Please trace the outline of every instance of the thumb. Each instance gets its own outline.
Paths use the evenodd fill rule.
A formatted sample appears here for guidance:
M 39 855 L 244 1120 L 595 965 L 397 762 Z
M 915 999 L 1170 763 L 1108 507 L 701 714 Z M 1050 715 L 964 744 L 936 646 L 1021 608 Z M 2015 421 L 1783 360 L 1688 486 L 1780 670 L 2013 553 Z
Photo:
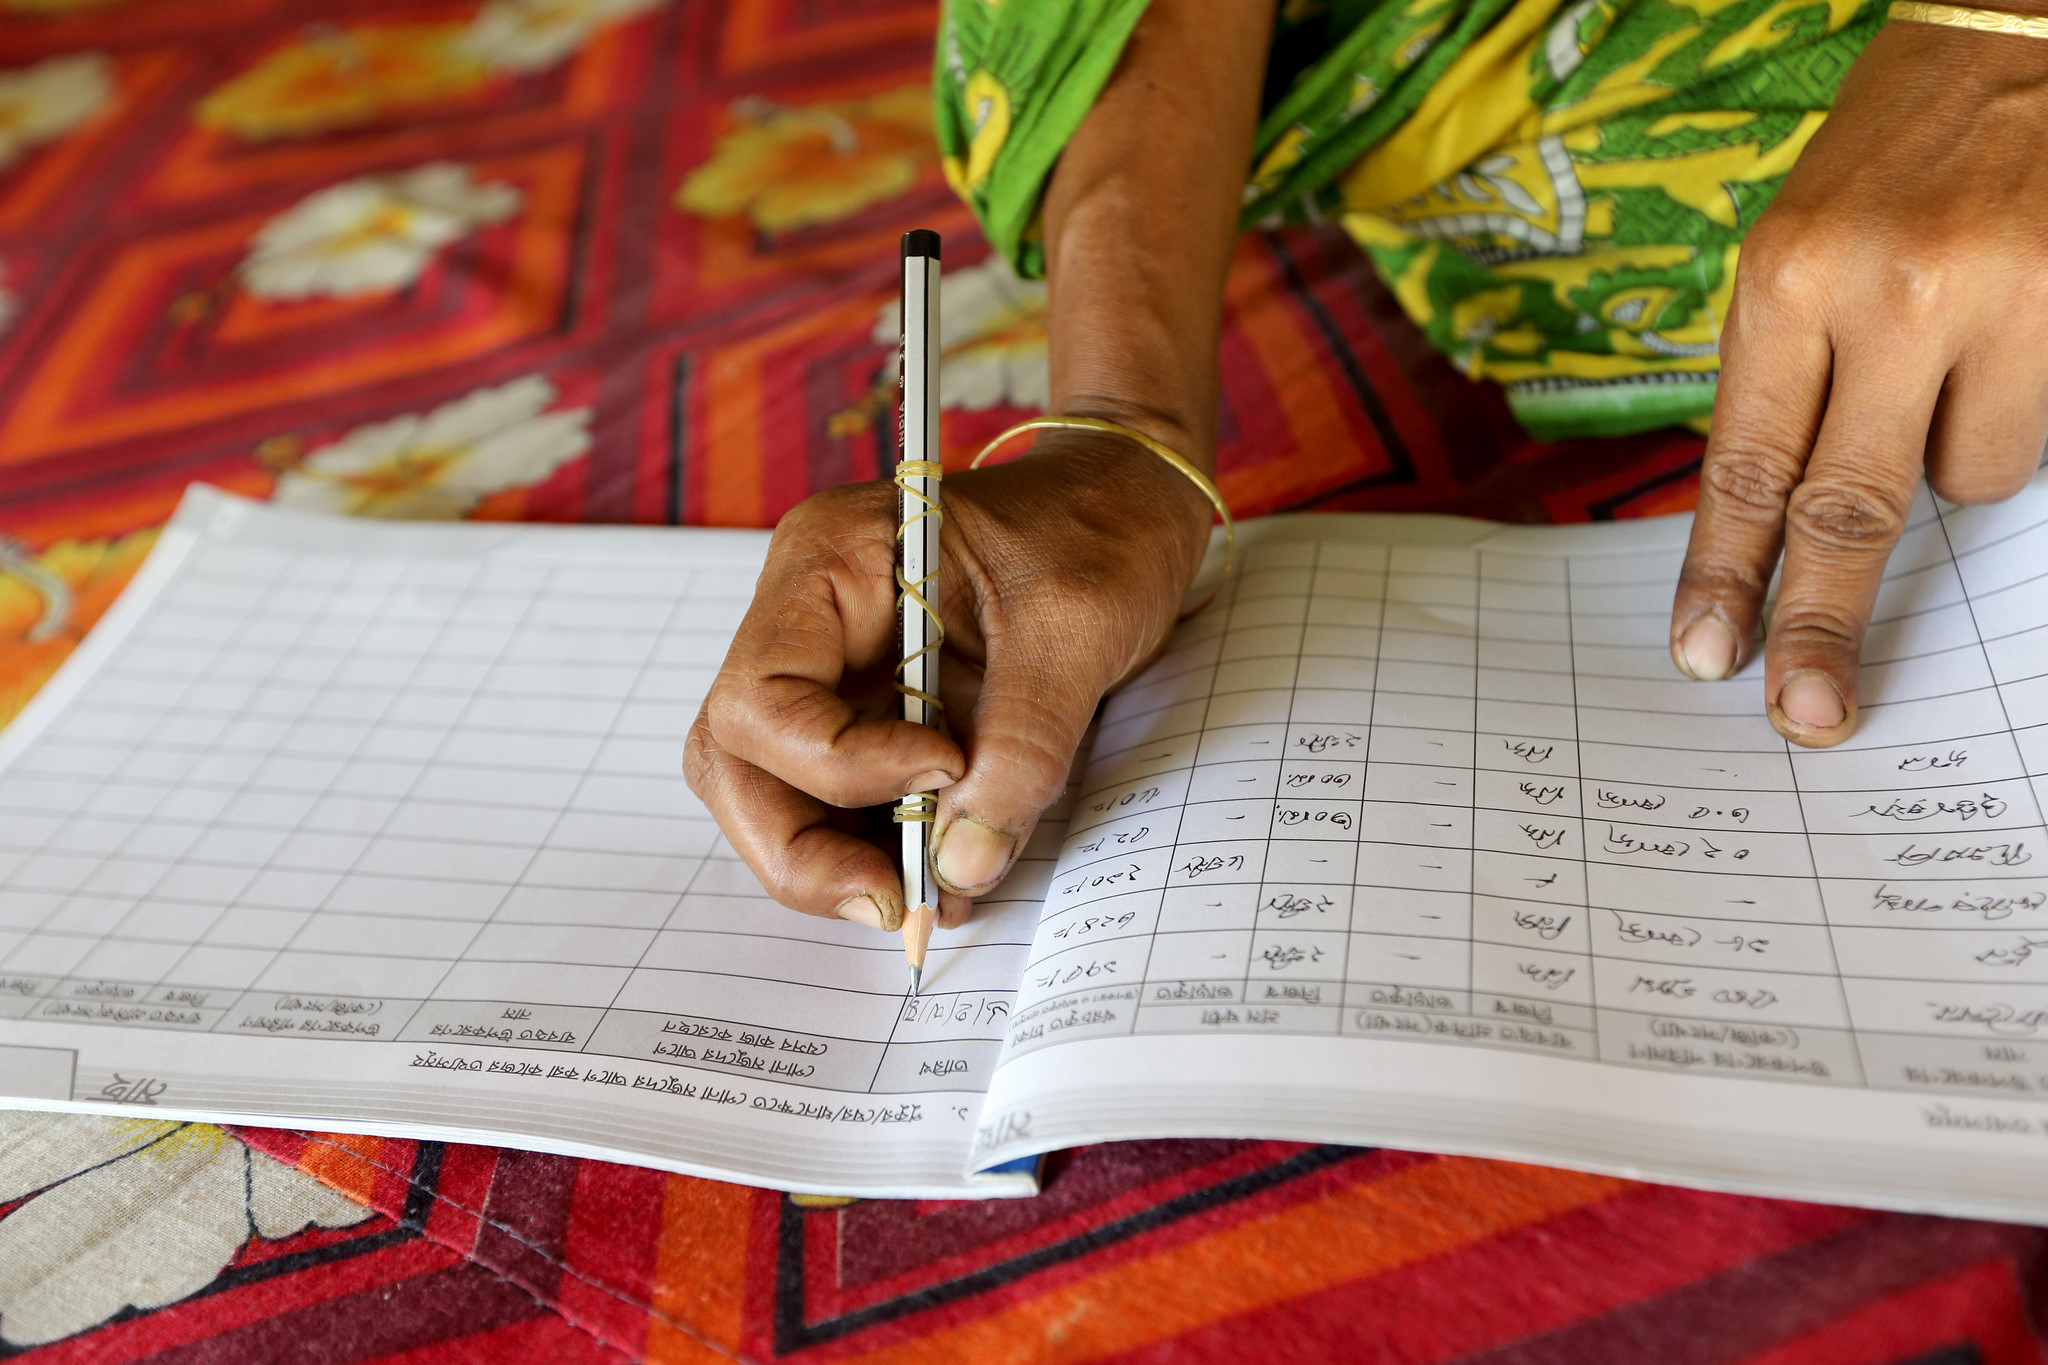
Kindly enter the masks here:
M 1033 631 L 1031 639 L 992 639 L 978 695 L 960 730 L 967 766 L 963 779 L 941 793 L 932 866 L 943 889 L 971 896 L 989 889 L 1001 878 L 1029 838 L 1041 814 L 1063 794 L 1075 753 L 1110 677 L 1075 639 L 1060 642 L 1057 631 Z

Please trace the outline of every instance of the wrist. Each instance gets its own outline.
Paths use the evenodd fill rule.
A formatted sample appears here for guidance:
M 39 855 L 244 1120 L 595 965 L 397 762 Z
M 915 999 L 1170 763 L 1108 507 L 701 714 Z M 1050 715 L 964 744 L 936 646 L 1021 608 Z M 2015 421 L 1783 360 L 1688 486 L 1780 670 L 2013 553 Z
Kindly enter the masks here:
M 1140 432 L 1173 451 L 1208 476 L 1214 473 L 1213 403 L 1208 413 L 1198 413 L 1193 403 L 1164 400 L 1150 401 L 1111 391 L 1076 390 L 1058 394 L 1048 409 L 1049 415 L 1103 420 Z M 1135 442 L 1110 437 L 1116 444 L 1146 454 Z

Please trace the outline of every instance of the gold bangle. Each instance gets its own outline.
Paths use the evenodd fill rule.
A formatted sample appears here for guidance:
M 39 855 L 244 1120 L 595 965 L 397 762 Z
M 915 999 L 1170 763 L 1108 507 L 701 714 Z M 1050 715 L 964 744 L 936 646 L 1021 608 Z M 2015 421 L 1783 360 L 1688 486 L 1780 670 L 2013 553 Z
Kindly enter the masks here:
M 2009 12 L 1961 7 L 1924 0 L 1894 0 L 1888 11 L 1888 18 L 1984 32 L 2003 33 L 2048 40 L 2048 17 L 2015 14 Z
M 1030 420 L 1016 425 L 1000 433 L 986 444 L 968 466 L 976 469 L 996 450 L 1014 437 L 1030 431 L 1053 429 L 1091 430 L 1120 436 L 1132 441 L 1160 458 L 1192 482 L 1212 504 L 1221 520 L 1226 534 L 1226 576 L 1234 569 L 1235 555 L 1234 522 L 1226 502 L 1212 481 L 1188 460 L 1167 446 L 1142 432 L 1117 423 L 1095 418 L 1056 416 Z

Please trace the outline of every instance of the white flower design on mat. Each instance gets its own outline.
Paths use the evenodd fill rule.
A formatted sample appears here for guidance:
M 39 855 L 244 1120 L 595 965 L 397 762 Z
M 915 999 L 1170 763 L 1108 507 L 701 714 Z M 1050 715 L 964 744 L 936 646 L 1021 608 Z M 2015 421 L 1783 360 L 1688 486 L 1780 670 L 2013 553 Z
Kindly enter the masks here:
M 590 409 L 582 407 L 548 411 L 558 394 L 549 380 L 534 374 L 495 388 L 480 389 L 425 414 L 410 414 L 356 428 L 336 442 L 313 451 L 279 478 L 272 500 L 278 504 L 312 510 L 401 519 L 457 519 L 490 494 L 537 482 L 590 448 Z
M 467 167 L 442 161 L 396 174 L 360 177 L 319 190 L 265 224 L 256 234 L 239 274 L 249 292 L 270 299 L 299 300 L 322 296 L 345 297 L 409 285 L 419 277 L 438 250 L 482 225 L 502 222 L 518 210 L 522 196 L 517 187 L 497 182 L 476 183 Z
M 666 0 L 487 0 L 460 40 L 465 48 L 488 65 L 504 71 L 527 72 L 549 68 L 569 56 L 600 29 L 658 7 Z
M 30 149 L 61 137 L 100 111 L 112 97 L 114 85 L 108 60 L 98 53 L 79 53 L 48 58 L 33 65 L 0 72 L 0 169 L 12 164 Z
M 372 1212 L 284 1163 L 256 1153 L 214 1125 L 65 1114 L 0 1113 L 0 1203 L 26 1201 L 0 1221 L 0 1338 L 15 1346 L 48 1342 L 92 1327 L 127 1307 L 150 1309 L 182 1299 L 212 1282 L 254 1235 L 274 1241 L 314 1225 L 332 1228 L 361 1223 Z
M 940 330 L 941 336 L 940 402 L 943 407 L 980 410 L 1001 404 L 1040 410 L 1049 404 L 1045 284 L 1019 278 L 1000 257 L 991 257 L 981 265 L 948 272 L 941 296 Z M 872 335 L 877 342 L 896 346 L 900 336 L 900 302 L 892 300 L 881 309 Z M 898 359 L 892 355 L 882 381 L 893 387 Z

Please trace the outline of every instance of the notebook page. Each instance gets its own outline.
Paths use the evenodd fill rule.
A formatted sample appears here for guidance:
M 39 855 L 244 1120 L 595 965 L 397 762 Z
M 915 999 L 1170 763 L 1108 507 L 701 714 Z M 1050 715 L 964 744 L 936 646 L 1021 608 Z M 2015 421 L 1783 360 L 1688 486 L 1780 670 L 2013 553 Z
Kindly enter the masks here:
M 1668 662 L 1668 610 L 1687 523 L 1549 530 L 1386 519 L 1296 517 L 1250 527 L 1244 573 L 1108 710 L 1026 970 L 979 1140 L 991 1158 L 1101 1138 L 1201 1133 L 1381 1143 L 1524 1157 L 1742 1189 L 2048 1220 L 2048 884 L 2040 786 L 2048 769 L 2048 487 L 1996 508 L 1939 510 L 1922 494 L 1877 603 L 1855 739 L 1830 752 L 1787 746 L 1761 717 L 1761 662 L 1720 685 L 1682 681 Z
M 968 1138 L 1043 889 L 1047 863 L 1027 867 L 969 929 L 935 940 L 922 999 L 906 1002 L 903 952 L 893 937 L 775 907 L 721 839 L 681 778 L 682 740 L 753 590 L 765 533 L 376 524 L 291 514 L 195 488 L 129 591 L 35 704 L 0 736 L 0 1092 L 13 1104 L 257 1120 L 512 1143 L 836 1193 L 1021 1193 L 1026 1180 L 962 1189 Z

